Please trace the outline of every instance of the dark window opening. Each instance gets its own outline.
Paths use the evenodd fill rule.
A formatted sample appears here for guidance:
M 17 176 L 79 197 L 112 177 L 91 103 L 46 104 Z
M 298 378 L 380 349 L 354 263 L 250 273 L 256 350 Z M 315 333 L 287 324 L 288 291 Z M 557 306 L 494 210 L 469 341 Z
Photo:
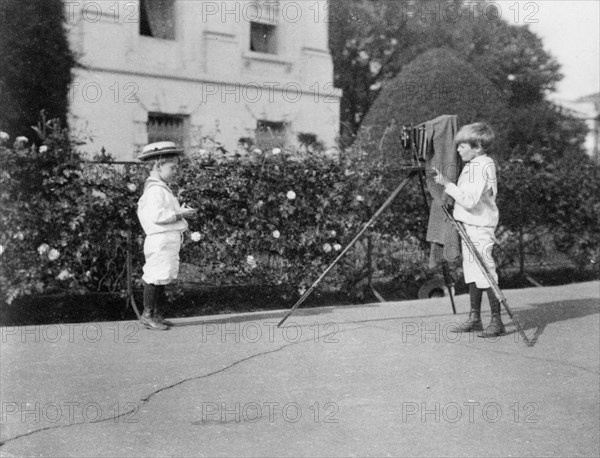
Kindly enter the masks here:
M 140 0 L 140 14 L 139 27 L 140 35 L 163 39 L 175 40 L 175 5 L 174 0 Z
M 276 122 L 264 120 L 259 120 L 257 123 L 256 138 L 256 145 L 261 148 L 266 149 L 274 148 L 276 147 L 281 148 L 285 147 L 286 141 L 287 126 L 285 122 Z
M 162 141 L 172 141 L 181 146 L 185 146 L 187 143 L 187 124 L 188 116 L 182 115 L 173 115 L 161 113 L 149 113 L 147 125 L 148 143 L 152 143 Z
M 255 52 L 271 54 L 277 54 L 276 37 L 276 25 L 265 24 L 257 22 L 251 22 L 250 50 Z

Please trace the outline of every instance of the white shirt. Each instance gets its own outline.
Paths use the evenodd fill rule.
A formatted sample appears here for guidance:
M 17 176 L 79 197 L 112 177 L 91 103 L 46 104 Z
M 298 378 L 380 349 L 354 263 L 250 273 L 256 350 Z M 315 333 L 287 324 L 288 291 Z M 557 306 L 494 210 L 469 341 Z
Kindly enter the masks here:
M 499 212 L 496 204 L 497 186 L 497 176 L 495 162 L 488 156 L 484 154 L 474 158 L 464 166 L 456 184 L 450 183 L 445 186 L 445 192 L 455 200 L 454 210 L 453 214 L 456 219 L 470 225 L 496 228 L 499 218 Z
M 186 230 L 188 226 L 186 220 L 178 217 L 182 211 L 179 203 L 169 187 L 162 181 L 151 177 L 146 180 L 144 192 L 138 202 L 138 207 L 137 214 L 145 234 L 149 235 L 171 231 L 177 231 L 182 232 Z

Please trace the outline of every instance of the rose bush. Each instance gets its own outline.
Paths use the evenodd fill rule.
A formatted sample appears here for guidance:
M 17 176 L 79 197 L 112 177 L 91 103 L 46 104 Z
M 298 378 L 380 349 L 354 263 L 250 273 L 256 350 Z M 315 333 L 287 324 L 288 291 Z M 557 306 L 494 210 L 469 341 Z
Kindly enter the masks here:
M 375 168 L 365 170 L 352 160 L 352 150 L 343 162 L 319 155 L 305 154 L 300 158 L 286 154 L 269 154 L 258 151 L 248 156 L 226 161 L 193 157 L 187 160 L 181 181 L 180 199 L 198 210 L 199 219 L 190 221 L 191 234 L 200 233 L 202 238 L 186 236 L 181 255 L 183 262 L 204 266 L 199 282 L 214 284 L 262 284 L 287 286 L 291 292 L 305 290 L 338 255 L 393 190 L 394 181 L 385 182 L 382 171 Z M 383 215 L 373 228 L 374 232 L 383 230 L 400 238 L 420 224 L 424 228 L 426 217 L 421 207 L 417 217 L 410 212 L 418 203 L 420 195 L 413 191 L 397 202 L 395 210 Z M 346 255 L 351 261 L 345 260 L 323 280 L 322 287 L 333 289 L 356 283 L 367 262 L 359 244 Z M 393 262 L 386 263 L 378 257 L 379 262 L 372 265 L 380 272 L 388 274 Z M 411 216 L 399 218 L 402 214 Z
M 364 165 L 364 151 L 357 147 L 334 158 L 324 155 L 259 150 L 240 157 L 223 159 L 217 151 L 201 151 L 186 158 L 179 181 L 173 188 L 180 200 L 199 210 L 197 220 L 191 220 L 181 251 L 181 261 L 196 266 L 194 282 L 217 286 L 248 284 L 274 286 L 290 300 L 303 293 L 338 256 L 405 176 L 392 176 L 381 164 Z M 0 284 L 2 300 L 9 303 L 19 296 L 59 291 L 82 292 L 124 292 L 127 287 L 127 252 L 131 252 L 132 272 L 137 287 L 141 286 L 143 233 L 136 216 L 136 206 L 148 172 L 143 164 L 122 165 L 84 162 L 69 134 L 50 121 L 39 126 L 40 147 L 9 147 L 5 135 L 0 136 L 0 197 L 3 205 L 0 214 Z M 599 168 L 588 161 L 545 162 L 543 156 L 529 155 L 500 164 L 499 204 L 502 217 L 499 232 L 507 251 L 499 254 L 510 261 L 521 240 L 532 246 L 544 246 L 537 233 L 552 234 L 559 248 L 581 266 L 598 259 L 598 224 Z M 342 290 L 361 296 L 366 280 L 375 275 L 396 279 L 407 289 L 435 274 L 427 269 L 427 245 L 424 240 L 428 218 L 417 179 L 412 181 L 319 285 L 326 290 Z
M 143 182 L 144 174 L 138 170 L 132 171 L 130 179 L 123 178 L 127 175 L 111 166 L 96 164 L 92 166 L 84 162 L 77 150 L 77 145 L 55 121 L 44 122 L 38 130 L 43 145 L 17 150 L 0 145 L 0 160 L 3 164 L 0 179 L 2 210 L 0 217 L 0 243 L 3 247 L 0 280 L 2 299 L 9 303 L 18 296 L 38 293 L 68 290 L 72 292 L 103 291 L 119 291 L 124 289 L 127 230 L 134 220 L 137 195 L 128 185 L 135 182 L 137 190 Z
M 218 160 L 218 152 L 185 158 L 180 179 L 174 188 L 180 200 L 199 210 L 199 219 L 191 221 L 181 252 L 182 261 L 200 267 L 197 282 L 214 285 L 255 284 L 278 286 L 292 294 L 307 288 L 334 259 L 387 197 L 397 182 L 384 179 L 381 169 L 363 169 L 349 151 L 343 161 L 306 153 L 303 157 L 283 152 L 257 152 L 241 158 Z M 0 150 L 3 165 L 1 178 L 3 210 L 0 221 L 2 254 L 0 281 L 3 301 L 12 302 L 17 296 L 66 290 L 72 292 L 110 292 L 126 290 L 127 243 L 129 239 L 134 278 L 139 287 L 143 257 L 143 233 L 135 215 L 136 205 L 148 172 L 142 164 L 121 165 L 86 162 L 77 151 L 77 143 L 56 125 L 49 123 L 40 133 L 42 146 L 16 150 L 3 146 Z M 426 217 L 419 205 L 420 194 L 414 188 L 395 203 L 395 209 L 382 216 L 373 229 L 373 234 L 382 231 L 399 240 L 418 227 L 424 230 Z M 333 289 L 355 284 L 369 272 L 361 243 L 357 245 L 321 285 Z M 373 249 L 373 265 L 379 273 L 388 272 L 399 265 L 392 259 L 385 261 L 385 253 Z M 420 208 L 415 218 L 413 208 Z
M 501 164 L 499 172 L 499 194 L 498 203 L 501 215 L 499 233 L 504 242 L 504 260 L 518 259 L 522 269 L 526 255 L 542 260 L 548 259 L 555 250 L 565 255 L 580 271 L 597 265 L 600 257 L 600 233 L 597 229 L 600 216 L 600 203 L 597 197 L 600 193 L 600 167 L 583 153 L 552 160 L 557 155 L 538 147 L 531 147 L 526 152 L 515 148 L 511 158 Z

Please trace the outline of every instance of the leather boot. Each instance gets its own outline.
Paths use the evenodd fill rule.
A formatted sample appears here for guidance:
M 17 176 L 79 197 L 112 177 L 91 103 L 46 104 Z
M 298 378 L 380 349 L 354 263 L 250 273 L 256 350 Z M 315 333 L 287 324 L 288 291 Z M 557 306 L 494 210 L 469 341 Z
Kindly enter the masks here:
M 487 292 L 491 310 L 492 315 L 490 324 L 486 328 L 482 333 L 478 334 L 478 337 L 488 338 L 500 336 L 505 334 L 505 328 L 501 318 L 501 305 L 499 301 L 493 293 L 492 289 L 488 288 Z
M 144 311 L 140 319 L 141 324 L 148 329 L 153 330 L 159 330 L 161 331 L 169 329 L 167 326 L 157 321 L 154 317 L 154 312 L 158 299 L 158 291 L 155 284 L 144 284 Z
M 487 338 L 501 336 L 505 334 L 505 328 L 500 315 L 492 315 L 491 321 L 484 331 L 478 334 L 478 337 Z
M 173 326 L 173 322 L 169 321 L 171 320 L 166 319 L 162 316 L 158 310 L 154 312 L 153 316 L 154 318 L 157 322 L 169 327 L 172 326 Z
M 471 308 L 468 320 L 454 328 L 450 331 L 457 333 L 479 331 L 483 330 L 483 328 L 480 316 L 481 304 L 483 290 L 477 288 L 476 283 L 470 283 L 469 288 L 470 302 Z
M 153 317 L 157 322 L 167 326 L 172 326 L 173 324 L 171 321 L 167 320 L 162 316 L 161 311 L 164 307 L 167 301 L 166 297 L 165 286 L 163 285 L 156 285 L 157 293 L 157 300 L 156 307 L 153 309 L 152 314 Z

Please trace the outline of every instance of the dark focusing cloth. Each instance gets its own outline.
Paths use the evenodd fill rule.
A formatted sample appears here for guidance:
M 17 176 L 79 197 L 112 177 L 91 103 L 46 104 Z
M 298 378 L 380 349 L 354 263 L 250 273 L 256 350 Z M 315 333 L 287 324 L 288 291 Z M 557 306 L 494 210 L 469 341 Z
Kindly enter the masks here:
M 456 261 L 460 253 L 460 246 L 458 233 L 446 216 L 442 209 L 442 205 L 452 204 L 453 199 L 445 193 L 443 186 L 435 183 L 434 178 L 433 167 L 440 171 L 444 177 L 453 183 L 456 183 L 460 170 L 460 157 L 453 142 L 458 129 L 457 115 L 443 115 L 432 120 L 426 122 L 417 127 L 424 127 L 425 139 L 425 156 L 427 176 L 426 178 L 427 188 L 433 199 L 430 211 L 426 240 L 432 243 L 429 264 L 433 269 L 441 259 L 451 262 Z

